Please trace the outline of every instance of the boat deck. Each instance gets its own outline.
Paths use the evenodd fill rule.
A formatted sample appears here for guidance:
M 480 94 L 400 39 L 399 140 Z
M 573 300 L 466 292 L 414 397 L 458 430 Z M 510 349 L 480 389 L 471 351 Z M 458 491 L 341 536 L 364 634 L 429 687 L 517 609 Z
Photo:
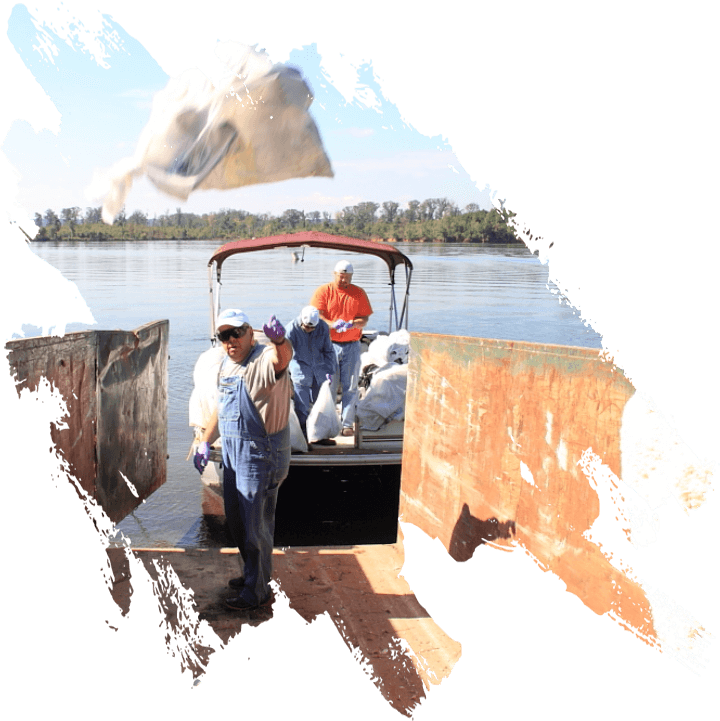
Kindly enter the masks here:
M 330 446 L 311 444 L 307 453 L 293 452 L 291 459 L 291 466 L 351 466 L 374 465 L 397 465 L 401 463 L 402 457 L 403 434 L 404 422 L 394 421 L 377 431 L 368 431 L 355 428 L 355 436 L 339 436 L 335 438 L 336 445 Z M 210 459 L 218 464 L 222 460 L 220 448 L 212 448 Z

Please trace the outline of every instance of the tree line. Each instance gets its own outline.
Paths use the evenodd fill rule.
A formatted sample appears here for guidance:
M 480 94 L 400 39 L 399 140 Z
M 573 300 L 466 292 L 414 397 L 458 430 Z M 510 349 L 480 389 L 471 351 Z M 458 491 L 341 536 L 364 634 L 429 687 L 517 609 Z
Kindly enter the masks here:
M 252 214 L 243 210 L 225 209 L 205 214 L 185 213 L 178 207 L 175 212 L 152 217 L 137 210 L 128 216 L 124 208 L 116 217 L 113 226 L 102 222 L 100 207 L 89 207 L 83 212 L 79 207 L 63 208 L 59 214 L 51 209 L 35 214 L 34 220 L 38 230 L 35 240 L 194 239 L 217 239 L 221 241 L 237 238 L 261 237 L 305 230 L 316 230 L 332 234 L 394 242 L 450 242 L 510 244 L 519 242 L 510 222 L 513 213 L 496 209 L 484 210 L 472 202 L 462 210 L 446 198 L 435 198 L 422 201 L 410 200 L 404 209 L 396 202 L 365 202 L 343 208 L 332 216 L 326 212 L 288 209 L 278 216 L 270 214 Z

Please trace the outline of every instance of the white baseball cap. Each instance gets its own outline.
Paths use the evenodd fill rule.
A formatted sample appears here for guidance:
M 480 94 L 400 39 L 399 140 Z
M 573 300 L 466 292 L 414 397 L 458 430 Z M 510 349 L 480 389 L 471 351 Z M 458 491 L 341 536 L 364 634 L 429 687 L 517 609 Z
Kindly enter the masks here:
M 250 325 L 249 319 L 243 311 L 238 309 L 226 309 L 219 314 L 217 318 L 217 327 L 225 325 L 236 327 L 241 327 L 244 325 Z
M 317 325 L 319 321 L 319 313 L 318 309 L 313 306 L 307 306 L 302 309 L 301 316 L 301 321 L 303 325 L 307 325 L 313 327 Z
M 353 274 L 353 267 L 351 263 L 347 260 L 343 260 L 338 262 L 335 266 L 334 271 L 338 273 L 346 273 Z

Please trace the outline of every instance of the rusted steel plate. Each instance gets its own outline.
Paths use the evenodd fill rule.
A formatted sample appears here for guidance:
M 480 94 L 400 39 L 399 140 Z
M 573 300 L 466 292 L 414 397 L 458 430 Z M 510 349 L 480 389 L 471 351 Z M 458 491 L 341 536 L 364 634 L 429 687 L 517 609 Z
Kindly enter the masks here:
M 25 388 L 34 392 L 44 377 L 63 396 L 69 415 L 50 429 L 53 442 L 67 463 L 70 472 L 89 496 L 95 498 L 114 522 L 119 521 L 166 481 L 167 457 L 167 368 L 169 323 L 164 320 L 147 324 L 134 331 L 83 331 L 59 337 L 44 336 L 10 341 L 6 344 L 11 371 L 15 377 L 19 394 Z M 121 472 L 137 491 L 137 497 L 122 477 Z
M 114 331 L 98 331 L 97 393 L 98 397 L 98 431 L 97 454 L 98 458 L 97 499 L 113 521 L 121 520 L 166 481 L 167 457 L 167 387 L 168 321 L 161 321 L 144 325 L 132 332 Z M 125 479 L 132 483 L 138 495 L 134 494 Z
M 59 423 L 51 425 L 51 439 L 68 464 L 69 471 L 79 482 L 84 491 L 94 497 L 97 466 L 95 450 L 97 413 L 95 384 L 96 366 L 95 334 L 91 330 L 58 337 L 45 336 L 9 341 L 6 345 L 11 372 L 15 376 L 18 394 L 25 389 L 35 392 L 43 378 L 63 396 L 69 414 Z
M 599 614 L 612 611 L 641 636 L 651 640 L 654 634 L 650 607 L 641 587 L 611 565 L 598 546 L 582 537 L 599 515 L 599 498 L 578 464 L 584 450 L 591 448 L 620 477 L 620 436 L 623 408 L 635 389 L 617 368 L 601 359 L 598 350 L 417 333 L 411 337 L 400 505 L 401 518 L 440 540 L 458 562 L 470 558 L 478 545 L 488 542 L 507 546 L 519 544 L 527 548 L 544 568 L 554 571 L 587 606 Z

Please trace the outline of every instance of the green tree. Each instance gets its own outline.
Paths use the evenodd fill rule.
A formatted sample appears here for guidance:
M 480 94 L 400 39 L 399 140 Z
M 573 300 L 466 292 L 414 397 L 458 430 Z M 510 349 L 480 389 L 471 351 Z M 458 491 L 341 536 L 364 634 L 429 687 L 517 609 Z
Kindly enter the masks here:
M 444 242 L 457 242 L 464 240 L 464 224 L 460 215 L 446 214 L 441 220 L 437 221 L 439 235 Z
M 209 235 L 211 238 L 215 238 L 216 226 L 216 219 L 217 217 L 215 213 L 209 213 L 203 216 L 208 228 Z
M 507 243 L 517 242 L 517 238 L 512 230 L 508 225 L 508 218 L 511 217 L 507 211 L 498 211 L 495 207 L 487 213 L 484 231 L 487 238 L 488 242 L 508 244 Z
M 305 217 L 305 213 L 302 211 L 294 209 L 289 209 L 285 211 L 281 217 L 282 222 L 287 225 L 293 230 L 299 225 L 304 226 Z
M 435 209 L 434 208 L 435 215 L 434 217 L 438 219 L 445 217 L 445 215 L 449 213 L 452 207 L 452 203 L 445 197 L 441 198 L 434 199 Z
M 346 233 L 351 233 L 355 228 L 357 223 L 356 212 L 356 207 L 347 206 L 336 215 L 337 219 L 343 227 Z
M 420 220 L 424 221 L 433 220 L 436 208 L 436 203 L 435 199 L 426 199 L 420 204 L 419 209 Z
M 141 211 L 135 210 L 127 219 L 129 224 L 138 225 L 147 225 L 148 219 L 147 215 Z
M 481 242 L 485 242 L 484 222 L 475 214 L 473 214 L 469 219 L 467 227 L 467 240 L 474 243 Z
M 404 235 L 405 239 L 412 242 L 421 240 L 422 235 L 419 223 L 410 222 L 405 224 L 404 231 Z
M 382 204 L 383 209 L 381 215 L 383 220 L 389 223 L 393 223 L 397 216 L 399 205 L 397 202 L 387 201 Z
M 45 226 L 48 230 L 48 236 L 54 239 L 57 237 L 61 227 L 61 223 L 60 219 L 52 209 L 49 209 L 45 211 L 44 220 Z
M 84 216 L 84 222 L 87 224 L 98 223 L 102 222 L 102 207 L 87 207 Z
M 362 227 L 365 228 L 372 225 L 375 221 L 375 215 L 379 207 L 379 204 L 372 202 L 361 202 L 356 207 L 356 215 Z
M 408 201 L 408 206 L 405 212 L 404 217 L 409 223 L 413 223 L 417 221 L 419 217 L 419 210 L 420 202 L 416 200 Z
M 232 218 L 228 213 L 224 213 L 220 222 L 220 227 L 224 235 L 228 235 L 232 233 L 234 229 L 234 223 Z
M 370 228 L 370 233 L 371 237 L 378 238 L 385 240 L 390 238 L 392 233 L 392 225 L 385 220 L 381 219 L 372 224 Z

